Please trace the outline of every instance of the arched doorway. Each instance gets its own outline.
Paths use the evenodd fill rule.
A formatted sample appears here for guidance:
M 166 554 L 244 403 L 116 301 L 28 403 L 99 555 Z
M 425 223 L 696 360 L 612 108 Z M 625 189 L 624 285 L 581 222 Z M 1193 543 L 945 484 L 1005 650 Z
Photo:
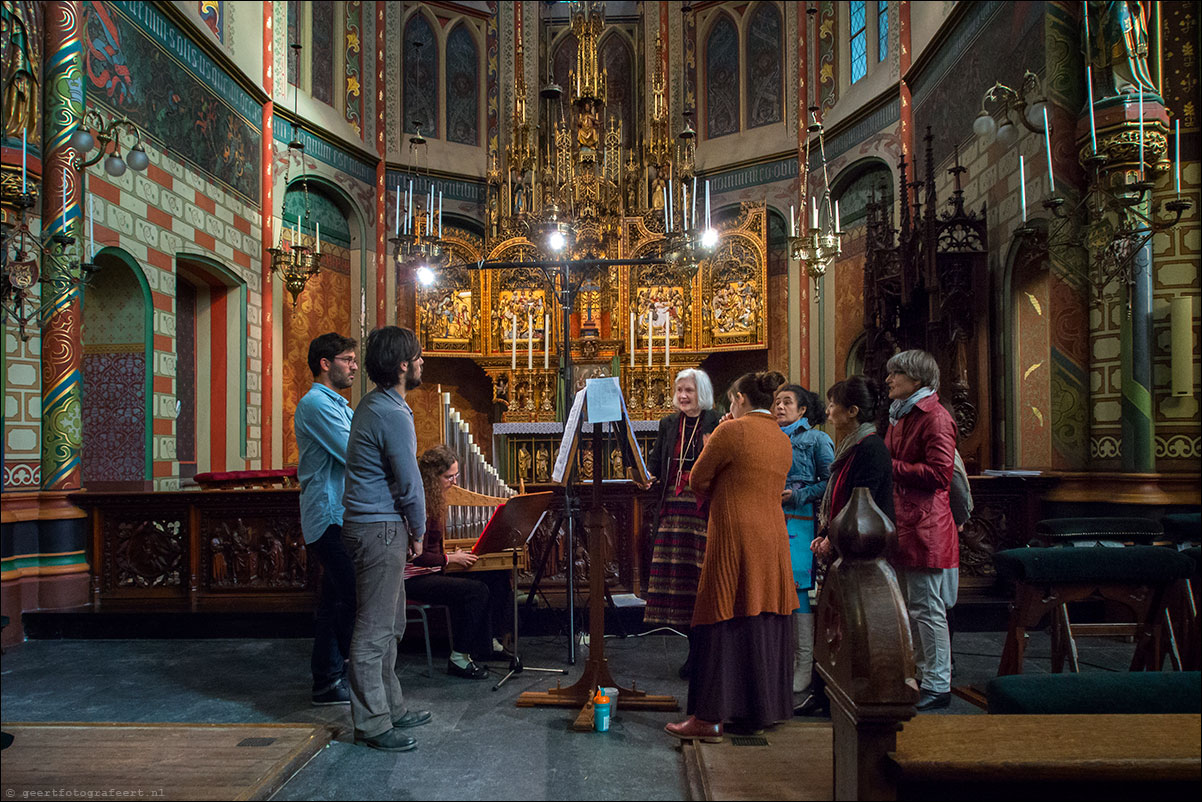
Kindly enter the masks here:
M 82 417 L 82 481 L 85 487 L 142 487 L 150 478 L 151 467 L 148 422 L 151 417 L 151 331 L 152 301 L 147 281 L 132 256 L 121 249 L 109 247 L 99 251 L 93 259 L 100 269 L 83 294 Z

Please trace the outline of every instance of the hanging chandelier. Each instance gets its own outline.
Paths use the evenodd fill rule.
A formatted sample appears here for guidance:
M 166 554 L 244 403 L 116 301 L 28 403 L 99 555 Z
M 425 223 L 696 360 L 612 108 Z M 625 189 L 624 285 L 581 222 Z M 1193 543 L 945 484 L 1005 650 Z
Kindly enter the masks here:
M 409 138 L 409 166 L 412 171 L 401 177 L 404 188 L 404 200 L 402 204 L 402 185 L 398 185 L 396 192 L 396 216 L 394 224 L 395 235 L 389 239 L 394 248 L 394 256 L 397 268 L 412 268 L 420 285 L 428 287 L 433 284 L 437 270 L 446 267 L 450 259 L 450 253 L 443 236 L 443 192 L 437 189 L 429 169 L 427 140 L 421 135 L 422 121 L 416 121 L 416 133 Z M 422 172 L 421 161 L 424 155 L 426 168 Z
M 289 246 L 284 247 L 284 227 L 282 225 L 277 246 L 267 250 L 271 258 L 271 269 L 284 283 L 292 298 L 295 307 L 309 280 L 320 272 L 321 258 L 320 223 L 315 224 L 314 246 L 310 247 L 301 241 L 302 218 L 306 222 L 311 215 L 307 181 L 302 176 L 302 188 L 304 199 L 304 215 L 298 213 Z M 300 139 L 301 129 L 295 101 L 300 89 L 294 89 L 294 135 L 288 145 L 288 156 L 285 172 L 285 188 L 289 186 L 291 165 L 295 157 L 304 171 L 304 144 Z M 299 61 L 301 44 L 291 45 Z
M 799 167 L 802 211 L 798 216 L 793 206 L 790 207 L 790 228 L 789 245 L 792 258 L 800 262 L 804 271 L 813 281 L 816 301 L 821 298 L 821 281 L 831 264 L 841 253 L 842 232 L 837 201 L 832 201 L 824 142 L 824 128 L 817 116 L 818 107 L 810 107 L 811 122 L 807 128 L 808 133 L 803 160 Z M 822 182 L 819 194 L 808 197 L 808 173 L 812 141 L 817 140 Z

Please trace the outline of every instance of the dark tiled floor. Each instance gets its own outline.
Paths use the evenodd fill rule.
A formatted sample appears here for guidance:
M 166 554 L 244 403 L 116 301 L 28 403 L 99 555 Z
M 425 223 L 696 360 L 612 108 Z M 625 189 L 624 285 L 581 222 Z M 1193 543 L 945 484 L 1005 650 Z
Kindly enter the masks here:
M 621 711 L 608 734 L 571 732 L 574 710 L 515 708 L 518 693 L 555 686 L 556 675 L 522 674 L 494 693 L 491 682 L 453 679 L 440 672 L 426 678 L 424 653 L 407 649 L 399 668 L 402 685 L 416 706 L 434 711 L 434 721 L 414 731 L 420 743 L 416 752 L 388 755 L 348 743 L 349 709 L 309 706 L 309 641 L 301 639 L 205 640 L 33 640 L 9 650 L 2 659 L 4 721 L 235 722 L 328 722 L 344 732 L 285 785 L 276 799 L 684 799 L 687 793 L 675 742 L 662 732 L 663 725 L 680 714 Z M 683 706 L 687 689 L 675 672 L 687 651 L 683 638 L 658 634 L 640 638 L 607 640 L 606 649 L 613 675 L 623 684 L 675 695 Z M 995 674 L 1001 649 L 1002 633 L 960 633 L 955 636 L 955 685 L 983 682 Z M 1083 670 L 1124 670 L 1133 647 L 1115 640 L 1081 640 Z M 563 636 L 523 639 L 523 656 L 528 665 L 563 667 L 567 649 Z M 1028 650 L 1027 672 L 1048 671 L 1048 637 L 1037 632 Z M 946 713 L 975 714 L 981 712 L 957 697 Z M 579 676 L 588 652 L 581 650 L 577 664 L 563 681 L 565 685 Z

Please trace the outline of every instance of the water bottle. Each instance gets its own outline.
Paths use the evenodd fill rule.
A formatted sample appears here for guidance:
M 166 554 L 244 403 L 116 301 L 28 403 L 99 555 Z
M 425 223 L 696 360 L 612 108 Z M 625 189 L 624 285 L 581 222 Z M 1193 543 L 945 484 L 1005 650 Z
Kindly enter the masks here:
M 593 702 L 594 706 L 594 726 L 596 731 L 600 732 L 604 732 L 608 731 L 610 723 L 610 716 L 611 706 L 609 697 L 598 693 L 594 698 Z

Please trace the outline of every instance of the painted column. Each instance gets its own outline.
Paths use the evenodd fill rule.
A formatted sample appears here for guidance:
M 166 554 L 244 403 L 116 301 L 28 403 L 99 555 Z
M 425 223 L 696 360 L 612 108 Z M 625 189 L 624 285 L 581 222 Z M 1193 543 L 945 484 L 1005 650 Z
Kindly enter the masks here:
M 902 152 L 909 164 L 913 165 L 913 113 L 911 99 L 911 93 L 906 76 L 911 64 L 911 45 L 910 4 L 909 0 L 902 0 L 898 5 L 899 33 L 899 87 L 900 99 L 899 122 L 899 136 Z
M 808 120 L 809 94 L 808 66 L 809 62 L 809 4 L 807 1 L 798 15 L 798 44 L 797 153 L 799 181 L 798 205 L 805 217 L 809 192 L 808 181 L 808 166 L 805 162 Z M 810 366 L 809 362 L 810 342 L 809 322 L 810 280 L 798 263 L 798 279 L 796 283 L 798 294 L 795 306 L 798 311 L 798 361 L 797 382 L 808 387 L 810 383 Z
M 377 16 L 375 28 L 376 40 L 376 96 L 374 103 L 376 118 L 376 149 L 379 160 L 377 166 L 376 221 L 377 284 L 377 305 L 376 326 L 381 327 L 387 324 L 387 275 L 389 260 L 386 223 L 385 219 L 386 189 L 385 143 L 384 134 L 385 125 L 384 82 L 385 24 L 385 1 L 377 0 L 373 7 Z
M 261 195 L 261 235 L 262 285 L 261 328 L 262 358 L 260 469 L 270 469 L 276 464 L 273 447 L 274 399 L 274 323 L 273 319 L 274 297 L 274 285 L 272 273 L 272 258 L 268 250 L 275 243 L 274 220 L 274 135 L 273 131 L 274 55 L 274 9 L 271 0 L 262 2 L 263 24 L 263 82 L 268 97 L 262 108 Z
M 80 251 L 81 219 L 80 173 L 73 166 L 75 155 L 68 142 L 83 116 L 84 104 L 82 26 L 82 3 L 77 1 L 44 3 L 45 45 L 44 110 L 43 231 L 75 237 L 77 243 L 67 251 L 73 259 Z M 81 316 L 79 288 L 71 286 L 65 263 L 47 257 L 43 264 L 43 298 L 54 298 L 42 336 L 42 490 L 69 490 L 80 489 L 81 424 Z
M 1152 308 L 1153 292 L 1152 269 L 1153 261 L 1152 244 L 1150 240 L 1136 253 L 1133 264 L 1134 282 L 1128 291 L 1130 316 L 1125 319 L 1120 332 L 1122 353 L 1122 399 L 1121 403 L 1122 449 L 1122 470 L 1132 472 L 1153 472 L 1155 468 L 1155 434 L 1153 412 L 1152 377 Z

